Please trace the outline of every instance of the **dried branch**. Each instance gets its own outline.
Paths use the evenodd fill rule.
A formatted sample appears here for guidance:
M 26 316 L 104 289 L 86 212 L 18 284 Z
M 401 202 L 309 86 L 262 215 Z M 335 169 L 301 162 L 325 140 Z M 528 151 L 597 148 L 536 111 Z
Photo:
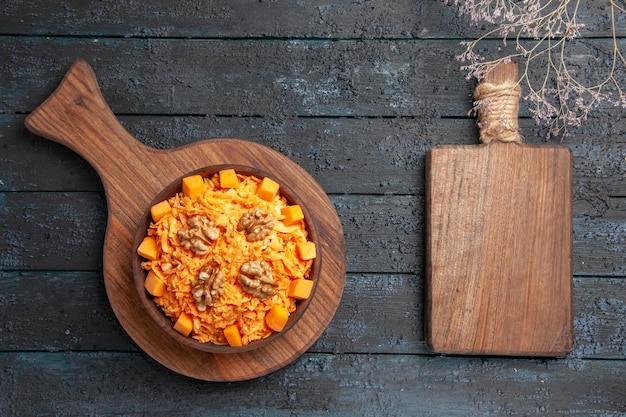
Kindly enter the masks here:
M 467 72 L 467 78 L 483 79 L 488 72 L 500 63 L 514 60 L 520 64 L 520 83 L 528 92 L 523 98 L 529 102 L 529 109 L 536 123 L 547 126 L 547 138 L 568 135 L 568 126 L 578 126 L 587 119 L 589 113 L 605 102 L 611 105 L 626 108 L 626 95 L 616 74 L 626 68 L 626 60 L 619 48 L 615 29 L 616 13 L 626 13 L 625 9 L 614 0 L 608 0 L 607 8 L 612 28 L 612 48 L 609 68 L 599 81 L 581 80 L 568 58 L 574 40 L 579 37 L 584 24 L 578 21 L 579 0 L 442 0 L 448 4 L 457 7 L 460 14 L 468 17 L 476 25 L 488 23 L 494 27 L 477 39 L 460 43 L 466 49 L 456 58 L 465 64 L 460 68 Z M 479 44 L 492 37 L 501 37 L 507 52 L 496 58 L 487 59 L 479 53 Z M 512 47 L 506 44 L 512 37 L 514 41 Z

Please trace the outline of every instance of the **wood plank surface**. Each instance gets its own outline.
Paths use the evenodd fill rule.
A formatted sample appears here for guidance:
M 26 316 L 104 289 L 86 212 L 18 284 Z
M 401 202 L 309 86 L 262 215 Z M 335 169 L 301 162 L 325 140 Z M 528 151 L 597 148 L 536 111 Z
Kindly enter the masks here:
M 101 192 L 29 192 L 25 193 L 0 193 L 3 209 L 0 215 L 0 232 L 3 236 L 0 246 L 0 265 L 7 270 L 98 270 L 102 265 L 101 254 L 106 223 L 105 198 Z M 331 200 L 342 222 L 348 247 L 348 271 L 353 272 L 394 272 L 409 273 L 421 271 L 423 267 L 422 252 L 424 248 L 423 234 L 424 216 L 423 198 L 409 195 L 382 196 L 376 195 L 332 195 Z M 574 215 L 573 269 L 575 275 L 608 276 L 618 277 L 626 275 L 626 236 L 626 200 L 619 198 L 607 198 L 601 212 L 588 212 L 588 202 L 580 203 Z
M 620 415 L 626 412 L 624 404 L 626 370 L 623 361 L 534 360 L 479 358 L 474 359 L 407 355 L 353 355 L 307 354 L 285 369 L 260 380 L 228 384 L 201 383 L 166 372 L 143 354 L 118 352 L 52 353 L 5 353 L 0 358 L 3 377 L 0 381 L 0 410 L 6 415 L 29 413 L 72 415 L 76 414 L 186 416 L 261 416 L 266 414 L 263 410 L 272 409 L 272 415 L 344 416 L 348 415 L 371 416 L 389 415 L 400 416 L 429 415 L 464 416 L 468 414 L 512 414 L 565 415 L 574 413 L 604 417 Z
M 161 116 L 120 115 L 119 119 L 127 130 L 146 145 L 160 149 L 168 149 L 189 144 L 213 137 L 237 137 L 253 141 L 280 151 L 306 169 L 327 192 L 333 194 L 424 194 L 424 165 L 426 152 L 434 145 L 469 144 L 479 143 L 475 120 L 456 118 L 435 119 L 423 118 L 351 118 L 341 117 L 289 118 L 278 121 L 259 118 L 176 116 Z M 3 153 L 0 163 L 4 191 L 102 191 L 102 184 L 96 173 L 85 160 L 65 147 L 40 138 L 27 131 L 23 125 L 24 115 L 0 115 L 0 134 L 4 136 Z M 626 145 L 626 119 L 620 118 L 613 121 L 590 119 L 587 126 L 596 133 L 590 137 L 585 134 L 571 135 L 563 145 L 570 148 L 573 158 L 574 200 L 582 207 L 579 211 L 590 215 L 605 209 L 610 197 L 626 197 L 626 160 L 623 156 Z M 520 125 L 528 143 L 541 144 L 545 142 L 534 123 L 527 119 L 521 119 Z M 55 171 L 55 176 L 41 176 L 42 172 Z M 20 173 L 12 172 L 17 166 Z M 377 167 L 373 175 L 371 167 Z M 343 181 L 336 181 L 338 175 Z
M 453 34 L 459 37 L 474 37 L 484 33 L 486 27 L 472 25 L 467 17 L 458 18 L 453 7 L 442 7 L 434 3 L 379 0 L 369 0 L 365 8 L 361 2 L 335 4 L 318 0 L 303 2 L 297 1 L 264 2 L 251 12 L 247 1 L 235 1 L 200 4 L 180 1 L 176 3 L 162 0 L 145 3 L 132 3 L 122 0 L 111 0 L 105 3 L 93 2 L 86 5 L 79 0 L 51 3 L 44 0 L 37 0 L 17 7 L 9 2 L 0 9 L 6 18 L 2 30 L 6 34 L 30 34 L 64 36 L 88 35 L 128 37 L 178 37 L 193 38 L 218 37 L 222 38 L 263 37 L 290 38 L 294 37 L 355 39 L 372 38 L 424 38 L 449 37 Z M 578 8 L 579 21 L 589 22 L 581 31 L 584 37 L 605 37 L 611 34 L 605 4 L 592 0 L 582 0 Z M 618 29 L 626 28 L 626 18 L 618 14 L 617 19 Z
M 424 167 L 426 151 L 439 144 L 466 145 L 479 142 L 475 121 L 467 115 L 474 87 L 453 57 L 463 51 L 458 42 L 486 33 L 487 25 L 475 27 L 440 1 L 367 0 L 347 3 L 310 1 L 133 2 L 126 0 L 6 2 L 0 6 L 0 192 L 0 415 L 370 416 L 391 415 L 626 415 L 623 368 L 626 357 L 626 120 L 622 110 L 604 106 L 562 143 L 573 155 L 574 347 L 564 359 L 545 360 L 434 355 L 426 345 L 424 335 Z M 327 192 L 344 228 L 348 270 L 343 299 L 332 322 L 314 345 L 294 364 L 256 380 L 226 384 L 195 381 L 172 372 L 148 357 L 123 330 L 108 301 L 101 269 L 107 206 L 102 181 L 89 163 L 71 150 L 33 135 L 23 126 L 24 118 L 53 91 L 71 63 L 82 56 L 96 69 L 107 102 L 130 133 L 148 146 L 166 150 L 214 137 L 243 138 L 281 152 L 306 170 Z M 579 75 L 590 80 L 605 69 L 612 43 L 606 1 L 582 0 L 578 13 L 586 26 L 570 57 Z M 545 129 L 536 127 L 523 107 L 520 122 L 526 143 L 544 144 Z M 624 51 L 626 14 L 617 13 L 617 45 Z M 502 47 L 500 39 L 485 43 L 481 51 L 487 54 Z M 626 72 L 616 73 L 620 84 L 626 84 Z
M 9 320 L 4 323 L 1 351 L 108 351 L 140 351 L 117 321 L 107 299 L 101 272 L 27 271 L 4 272 L 0 272 L 0 292 L 5 313 Z M 310 350 L 317 353 L 402 354 L 431 354 L 424 341 L 423 322 L 423 275 L 383 273 L 352 273 L 347 276 L 343 299 L 331 324 Z M 626 312 L 626 279 L 581 277 L 574 279 L 574 347 L 570 359 L 623 359 L 626 349 L 623 317 Z M 30 289 L 37 286 L 38 290 L 33 296 Z
M 473 83 L 467 81 L 455 58 L 461 52 L 456 39 L 426 40 L 361 40 L 357 41 L 256 39 L 143 39 L 4 36 L 0 46 L 0 55 L 8 57 L 0 66 L 0 75 L 9 89 L 0 102 L 0 112 L 30 112 L 54 90 L 49 80 L 62 78 L 71 64 L 79 57 L 89 62 L 97 73 L 104 97 L 116 114 L 145 114 L 259 116 L 275 119 L 293 116 L 393 117 L 408 116 L 428 118 L 439 117 L 465 117 L 470 109 Z M 578 76 L 597 80 L 605 71 L 599 70 L 614 47 L 611 39 L 602 38 L 574 44 L 571 52 L 572 66 L 580 69 Z M 501 41 L 493 40 L 484 45 L 486 50 L 501 48 Z M 615 73 L 617 83 L 626 83 L 626 74 Z M 619 38 L 616 45 L 624 50 L 626 39 Z M 600 109 L 616 111 L 613 107 L 604 103 Z M 530 116 L 528 110 L 522 110 L 520 116 Z M 533 75 L 534 81 L 541 81 L 541 75 Z

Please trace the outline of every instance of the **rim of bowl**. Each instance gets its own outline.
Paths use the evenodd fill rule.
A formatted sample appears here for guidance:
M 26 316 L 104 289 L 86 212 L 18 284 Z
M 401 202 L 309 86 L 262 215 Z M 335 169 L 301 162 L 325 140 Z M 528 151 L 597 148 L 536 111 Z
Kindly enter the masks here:
M 305 224 L 309 238 L 316 246 L 317 257 L 313 260 L 309 276 L 314 282 L 309 299 L 296 301 L 296 310 L 290 314 L 287 324 L 281 332 L 274 332 L 266 338 L 252 342 L 245 346 L 239 347 L 232 347 L 228 345 L 217 345 L 210 342 L 204 343 L 198 341 L 190 336 L 185 337 L 173 329 L 174 322 L 154 303 L 153 298 L 144 288 L 144 280 L 148 272 L 140 267 L 143 260 L 137 253 L 137 248 L 145 236 L 151 221 L 150 207 L 159 202 L 174 196 L 177 192 L 182 192 L 182 178 L 192 175 L 200 175 L 204 178 L 210 177 L 221 170 L 232 168 L 240 175 L 252 175 L 260 178 L 267 177 L 274 179 L 271 174 L 257 168 L 247 166 L 230 164 L 223 164 L 196 169 L 181 176 L 167 186 L 150 202 L 140 221 L 134 239 L 132 257 L 133 280 L 143 308 L 156 323 L 166 336 L 172 338 L 179 343 L 198 350 L 217 354 L 240 353 L 258 349 L 271 343 L 292 329 L 308 308 L 310 302 L 315 296 L 322 259 L 316 229 L 307 206 L 293 191 L 288 184 L 279 183 L 280 187 L 280 195 L 286 198 L 288 204 L 299 204 L 303 211 Z M 151 336 L 157 338 L 163 335 L 159 333 Z

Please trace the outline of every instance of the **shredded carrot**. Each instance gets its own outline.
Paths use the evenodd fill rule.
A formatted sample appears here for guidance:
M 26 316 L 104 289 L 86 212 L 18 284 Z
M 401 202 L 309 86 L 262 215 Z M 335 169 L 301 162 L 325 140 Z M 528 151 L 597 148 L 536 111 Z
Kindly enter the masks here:
M 309 277 L 313 260 L 301 260 L 298 256 L 296 247 L 298 243 L 307 242 L 308 234 L 303 220 L 287 226 L 281 222 L 285 217 L 280 210 L 288 205 L 285 198 L 279 194 L 270 201 L 265 201 L 255 193 L 262 180 L 256 177 L 238 174 L 239 184 L 236 188 L 220 188 L 219 177 L 216 173 L 213 177 L 204 179 L 205 187 L 203 193 L 193 199 L 179 193 L 168 200 L 172 210 L 158 221 L 149 225 L 147 235 L 156 239 L 158 253 L 157 260 L 142 262 L 143 269 L 150 271 L 165 282 L 166 288 L 164 295 L 154 297 L 154 301 L 173 322 L 183 313 L 191 315 L 193 324 L 191 337 L 203 343 L 209 342 L 220 345 L 228 344 L 223 331 L 227 326 L 236 324 L 240 330 L 243 345 L 268 337 L 274 332 L 265 324 L 265 314 L 275 305 L 280 305 L 292 313 L 296 307 L 296 300 L 287 295 L 292 280 Z M 236 278 L 242 265 L 255 260 L 264 261 L 271 266 L 272 274 L 277 287 L 277 294 L 267 298 L 258 298 L 245 291 Z M 201 256 L 182 246 L 177 232 L 186 226 L 187 220 L 196 215 L 206 216 L 219 231 L 219 238 L 210 244 L 208 253 Z M 198 310 L 191 289 L 202 268 L 208 263 L 218 265 L 225 278 L 222 295 L 204 311 Z M 262 209 L 277 220 L 270 234 L 262 240 L 249 242 L 244 233 L 237 231 L 237 224 L 244 213 L 257 208 Z

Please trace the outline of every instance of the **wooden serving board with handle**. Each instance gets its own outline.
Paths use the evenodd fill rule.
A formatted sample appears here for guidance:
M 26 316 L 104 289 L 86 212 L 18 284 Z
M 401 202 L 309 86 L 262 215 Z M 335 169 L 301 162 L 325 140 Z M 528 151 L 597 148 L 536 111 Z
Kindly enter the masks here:
M 572 274 L 572 162 L 570 149 L 556 145 L 529 145 L 516 142 L 505 143 L 497 139 L 478 145 L 442 146 L 431 149 L 426 157 L 426 283 L 425 330 L 427 342 L 435 352 L 450 354 L 514 355 L 525 356 L 562 356 L 571 350 L 573 341 Z M 485 81 L 494 85 L 517 82 L 517 67 L 512 63 L 498 67 Z
M 332 204 L 325 193 L 312 177 L 298 165 L 283 155 L 259 144 L 237 139 L 213 139 L 170 150 L 157 150 L 142 144 L 123 128 L 101 95 L 94 72 L 87 62 L 78 59 L 72 66 L 54 93 L 25 120 L 27 128 L 40 136 L 60 143 L 74 150 L 94 167 L 103 182 L 107 200 L 108 216 L 103 257 L 104 280 L 108 297 L 114 312 L 125 330 L 138 345 L 153 358 L 173 371 L 198 379 L 213 381 L 240 381 L 263 376 L 287 365 L 303 353 L 317 340 L 332 318 L 341 299 L 345 278 L 345 243 L 341 224 Z M 139 224 L 150 203 L 161 190 L 187 173 L 207 167 L 219 165 L 234 165 L 254 167 L 268 173 L 279 183 L 288 184 L 291 191 L 310 207 L 311 222 L 315 224 L 322 262 L 315 296 L 299 320 L 279 338 L 262 348 L 242 353 L 218 354 L 203 352 L 166 339 L 155 342 L 150 336 L 161 332 L 142 307 L 133 283 L 132 256 L 133 240 Z

